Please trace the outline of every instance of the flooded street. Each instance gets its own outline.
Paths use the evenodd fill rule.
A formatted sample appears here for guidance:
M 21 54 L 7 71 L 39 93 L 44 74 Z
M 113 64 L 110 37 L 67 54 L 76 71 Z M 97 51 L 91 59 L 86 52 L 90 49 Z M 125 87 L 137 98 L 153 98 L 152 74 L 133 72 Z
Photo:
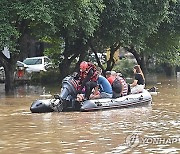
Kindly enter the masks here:
M 43 94 L 44 92 L 54 94 L 60 92 L 60 87 L 53 88 L 49 87 L 44 88 L 39 86 L 21 86 L 17 88 L 14 96 L 4 96 L 4 85 L 0 85 L 0 153 L 51 153 L 102 153 L 110 154 L 111 153 L 144 153 L 167 153 L 176 154 L 180 153 L 180 80 L 175 77 L 170 78 L 164 77 L 147 77 L 147 87 L 157 86 L 159 92 L 157 96 L 153 96 L 153 101 L 152 106 L 148 106 L 136 108 L 121 109 L 92 112 L 71 112 L 55 113 L 35 114 L 30 112 L 29 108 L 34 99 L 38 99 L 40 94 Z

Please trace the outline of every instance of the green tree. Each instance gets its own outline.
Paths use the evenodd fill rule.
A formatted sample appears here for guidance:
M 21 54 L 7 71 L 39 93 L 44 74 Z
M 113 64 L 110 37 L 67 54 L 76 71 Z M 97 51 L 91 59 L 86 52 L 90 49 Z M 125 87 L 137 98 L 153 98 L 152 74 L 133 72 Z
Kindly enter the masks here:
M 176 56 L 180 54 L 180 24 L 179 26 L 180 20 L 180 1 L 177 2 L 171 2 L 170 4 L 168 17 L 165 21 L 161 23 L 160 27 L 158 29 L 157 33 L 155 33 L 151 35 L 146 39 L 145 43 L 146 47 L 145 49 L 155 57 L 156 57 L 158 63 L 165 64 L 172 66 L 180 65 L 180 56 Z
M 46 42 L 51 42 L 54 47 L 54 51 L 49 49 L 49 54 L 56 57 L 59 61 L 59 67 L 62 78 L 68 74 L 72 62 L 74 62 L 75 58 L 79 57 L 79 61 L 77 64 L 84 59 L 88 50 L 91 49 L 94 53 L 105 50 L 110 47 L 111 55 L 105 70 L 110 70 L 114 65 L 113 54 L 121 46 L 126 47 L 126 49 L 133 53 L 139 63 L 143 68 L 144 64 L 144 57 L 154 54 L 158 60 L 164 60 L 161 58 L 171 57 L 169 61 L 174 60 L 175 55 L 180 51 L 171 49 L 173 48 L 179 49 L 179 23 L 179 1 L 166 0 L 162 1 L 152 0 L 138 0 L 111 0 L 113 1 L 105 0 L 75 0 L 64 1 L 48 0 L 16 0 L 12 1 L 8 0 L 1 0 L 0 7 L 0 30 L 1 34 L 0 39 L 0 48 L 8 47 L 11 53 L 11 58 L 7 59 L 0 51 L 0 63 L 4 66 L 6 74 L 5 89 L 8 91 L 13 88 L 13 75 L 15 68 L 16 61 L 27 52 L 27 39 L 32 36 L 38 40 L 46 40 Z M 169 42 L 168 50 L 162 50 L 163 44 L 162 42 Z M 100 61 L 97 63 L 102 67 Z
M 131 1 L 116 0 L 108 1 L 104 0 L 106 7 L 101 16 L 101 20 L 100 25 L 98 31 L 93 39 L 93 44 L 97 47 L 96 51 L 103 47 L 111 47 L 111 56 L 110 61 L 107 62 L 107 69 L 112 69 L 114 64 L 113 59 L 113 55 L 116 49 L 120 46 L 127 47 L 125 48 L 133 54 L 142 68 L 144 65 L 144 54 L 146 54 L 145 45 L 145 39 L 151 35 L 151 34 L 156 33 L 160 25 L 168 16 L 169 2 L 168 0 L 162 1 L 156 1 L 152 0 L 142 1 L 131 0 Z
M 34 34 L 37 38 L 42 36 L 46 34 L 50 31 L 52 32 L 54 27 L 52 18 L 51 17 L 52 11 L 51 13 L 51 8 L 48 6 L 52 5 L 50 0 L 31 0 L 33 1 L 25 0 L 17 0 L 13 1 L 7 0 L 1 0 L 0 6 L 1 8 L 0 12 L 1 20 L 0 27 L 1 33 L 0 42 L 0 46 L 1 50 L 4 47 L 8 47 L 11 53 L 11 57 L 12 58 L 8 59 L 1 53 L 0 54 L 0 60 L 5 69 L 5 88 L 6 92 L 8 92 L 13 89 L 14 85 L 14 76 L 15 66 L 16 62 L 19 58 L 25 51 L 26 50 L 25 43 L 27 36 L 30 36 Z
M 146 66 L 145 60 L 149 57 L 153 57 L 152 56 L 156 57 L 157 61 L 166 62 L 173 64 L 175 62 L 177 62 L 177 56 L 176 56 L 178 51 L 177 49 L 179 45 L 179 13 L 178 13 L 180 8 L 179 7 L 180 2 L 178 1 L 174 1 L 169 0 L 165 1 L 154 1 L 154 3 L 150 3 L 150 5 L 145 9 L 143 10 L 148 10 L 147 13 L 142 11 L 142 21 L 140 16 L 137 21 L 140 21 L 140 25 L 142 22 L 141 29 L 140 27 L 141 32 L 135 29 L 136 30 L 132 30 L 139 33 L 136 33 L 137 39 L 133 37 L 132 45 L 130 46 L 129 51 L 133 53 L 141 67 L 145 70 Z M 145 1 L 149 3 L 151 1 Z M 143 25 L 143 21 L 143 20 L 145 21 Z M 144 8 L 146 7 L 141 7 Z
M 94 37 L 91 40 L 91 48 L 94 52 L 97 51 L 104 51 L 104 49 L 110 48 L 111 54 L 110 53 L 110 58 L 107 62 L 107 66 L 105 70 L 111 70 L 113 67 L 115 63 L 113 57 L 116 50 L 122 45 L 126 42 L 126 44 L 128 43 L 130 38 L 129 34 L 129 30 L 132 24 L 133 19 L 135 18 L 135 14 L 134 11 L 131 6 L 131 1 L 115 0 L 110 1 L 106 0 L 104 0 L 105 8 L 100 17 L 100 25 L 96 32 Z
M 102 5 L 102 0 L 92 0 L 86 1 L 80 0 L 76 1 L 72 0 L 70 1 L 53 1 L 54 8 L 55 14 L 54 19 L 56 28 L 57 28 L 56 36 L 57 36 L 61 37 L 59 38 L 64 40 L 64 49 L 62 52 L 61 57 L 58 58 L 61 60 L 59 67 L 61 75 L 61 79 L 68 74 L 69 74 L 69 69 L 70 65 L 74 60 L 77 57 L 81 58 L 80 59 L 79 63 L 82 59 L 84 59 L 86 52 L 88 49 L 88 39 L 93 36 L 96 29 L 99 25 L 99 20 L 100 14 L 104 7 L 103 3 Z

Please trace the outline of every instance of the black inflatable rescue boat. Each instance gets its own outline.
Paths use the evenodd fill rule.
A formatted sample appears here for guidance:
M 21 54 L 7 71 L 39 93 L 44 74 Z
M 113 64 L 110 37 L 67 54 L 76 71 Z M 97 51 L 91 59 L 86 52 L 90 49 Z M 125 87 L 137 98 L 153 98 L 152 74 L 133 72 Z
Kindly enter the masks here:
M 90 111 L 107 109 L 118 108 L 123 108 L 141 106 L 147 105 L 151 104 L 152 100 L 151 94 L 146 90 L 143 90 L 143 92 L 138 94 L 131 94 L 123 97 L 115 98 L 105 98 L 99 99 L 87 100 L 83 102 L 80 102 L 76 101 L 78 82 L 71 76 L 67 76 L 62 82 L 62 90 L 60 94 L 58 95 L 54 95 L 54 98 L 50 99 L 43 99 L 34 101 L 31 106 L 30 109 L 32 113 L 40 113 L 53 112 L 74 111 Z

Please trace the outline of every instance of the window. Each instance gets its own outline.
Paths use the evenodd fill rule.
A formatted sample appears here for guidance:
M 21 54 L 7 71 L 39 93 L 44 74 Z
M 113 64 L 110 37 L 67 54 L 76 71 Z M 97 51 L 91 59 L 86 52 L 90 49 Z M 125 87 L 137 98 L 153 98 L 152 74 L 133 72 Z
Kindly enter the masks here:
M 33 65 L 38 64 L 42 64 L 42 59 L 26 59 L 22 62 L 25 63 L 27 65 Z

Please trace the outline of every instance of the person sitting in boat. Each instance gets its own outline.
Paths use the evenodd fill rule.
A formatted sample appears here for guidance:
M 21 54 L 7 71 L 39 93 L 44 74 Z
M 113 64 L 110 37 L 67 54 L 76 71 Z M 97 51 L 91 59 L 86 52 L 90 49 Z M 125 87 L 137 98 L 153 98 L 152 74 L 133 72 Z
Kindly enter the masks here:
M 106 77 L 110 84 L 111 84 L 113 92 L 113 96 L 111 97 L 116 98 L 123 96 L 122 95 L 123 86 L 119 79 L 118 80 L 117 75 L 115 71 L 111 71 L 111 73 L 109 76 L 109 72 L 110 71 L 106 72 Z
M 124 96 L 126 96 L 128 93 L 128 89 L 129 91 L 128 86 L 128 85 L 125 79 L 121 73 L 117 73 L 117 77 L 120 82 L 121 82 L 122 86 L 122 91 L 121 95 Z
M 133 69 L 134 73 L 134 80 L 132 84 L 130 84 L 131 88 L 131 93 L 133 94 L 142 92 L 145 86 L 145 80 L 144 75 L 140 67 L 140 65 L 135 65 Z
M 85 100 L 89 99 L 90 96 L 93 88 L 95 88 L 97 85 L 98 73 L 96 69 L 96 66 L 90 62 L 89 62 L 84 61 L 80 63 L 79 79 L 80 83 L 80 90 L 79 88 L 78 93 L 82 93 L 82 90 L 85 89 L 84 99 L 83 97 L 84 101 Z
M 95 87 L 93 92 L 90 96 L 91 99 L 106 98 L 112 98 L 112 94 L 113 94 L 112 88 L 108 80 L 103 76 L 102 77 L 102 72 L 101 68 L 98 68 L 98 77 L 97 84 L 99 84 Z
M 111 71 L 106 71 L 106 79 L 108 79 L 111 75 Z

